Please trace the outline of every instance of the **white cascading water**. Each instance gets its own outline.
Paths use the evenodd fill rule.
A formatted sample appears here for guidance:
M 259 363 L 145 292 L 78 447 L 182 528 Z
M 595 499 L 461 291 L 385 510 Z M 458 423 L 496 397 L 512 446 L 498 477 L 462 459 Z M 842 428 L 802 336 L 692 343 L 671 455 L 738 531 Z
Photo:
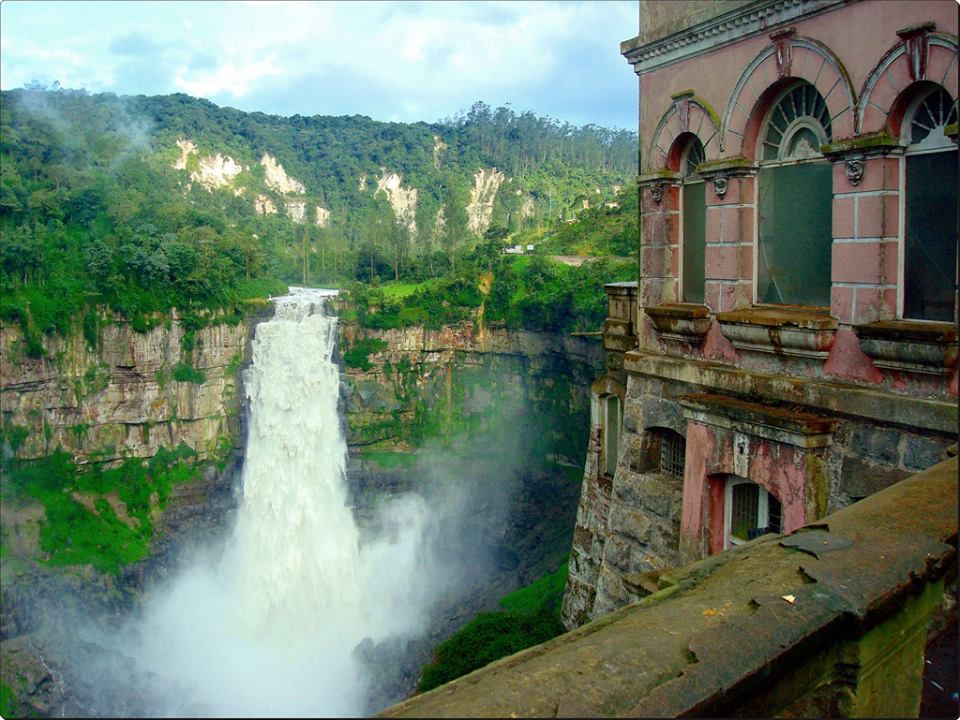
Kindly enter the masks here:
M 325 304 L 334 291 L 291 288 L 291 294 L 275 300 L 275 317 L 258 325 L 253 346 L 253 363 L 246 378 L 250 419 L 241 504 L 233 535 L 220 562 L 187 570 L 152 603 L 139 633 L 143 643 L 138 657 L 153 680 L 153 692 L 166 697 L 165 714 L 221 716 L 355 716 L 365 712 L 365 679 L 352 650 L 366 637 L 374 640 L 421 631 L 426 601 L 423 537 L 427 511 L 422 498 L 409 496 L 384 503 L 381 520 L 382 537 L 363 540 L 348 505 L 345 478 L 346 445 L 338 415 L 339 377 L 332 355 L 337 335 L 337 318 L 326 315 Z

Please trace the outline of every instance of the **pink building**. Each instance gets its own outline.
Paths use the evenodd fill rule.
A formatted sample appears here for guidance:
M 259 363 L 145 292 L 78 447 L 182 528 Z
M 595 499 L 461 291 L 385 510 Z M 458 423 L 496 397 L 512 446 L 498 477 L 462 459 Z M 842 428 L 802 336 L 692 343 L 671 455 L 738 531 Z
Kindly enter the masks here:
M 957 438 L 957 4 L 953 1 L 760 0 L 752 2 L 640 2 L 640 34 L 620 47 L 639 78 L 641 232 L 638 284 L 609 285 L 610 311 L 604 329 L 608 373 L 594 384 L 593 430 L 563 612 L 570 628 L 654 590 L 658 573 L 669 567 L 741 544 L 763 532 L 790 532 L 936 462 Z

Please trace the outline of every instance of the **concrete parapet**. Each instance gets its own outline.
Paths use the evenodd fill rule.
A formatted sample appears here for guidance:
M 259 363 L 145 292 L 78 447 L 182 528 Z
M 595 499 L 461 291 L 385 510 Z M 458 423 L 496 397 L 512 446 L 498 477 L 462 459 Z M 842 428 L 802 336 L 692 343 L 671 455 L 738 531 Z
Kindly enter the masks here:
M 658 592 L 549 642 L 497 662 L 453 682 L 382 711 L 382 717 L 641 716 L 917 716 L 927 624 L 957 573 L 957 457 L 953 457 L 787 536 L 769 535 L 658 577 Z

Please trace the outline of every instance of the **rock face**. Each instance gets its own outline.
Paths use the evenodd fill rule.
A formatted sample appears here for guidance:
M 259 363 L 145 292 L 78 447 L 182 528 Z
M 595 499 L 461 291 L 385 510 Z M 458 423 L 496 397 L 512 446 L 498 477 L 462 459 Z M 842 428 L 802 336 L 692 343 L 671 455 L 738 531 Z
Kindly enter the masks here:
M 214 324 L 193 332 L 193 350 L 185 352 L 185 330 L 176 314 L 167 326 L 162 324 L 142 333 L 135 331 L 130 322 L 113 316 L 101 328 L 96 350 L 90 348 L 80 332 L 69 338 L 45 337 L 46 358 L 27 358 L 19 326 L 0 325 L 0 351 L 5 359 L 0 370 L 0 403 L 6 428 L 25 428 L 26 436 L 15 452 L 21 460 L 48 455 L 59 446 L 83 463 L 95 453 L 98 461 L 109 461 L 125 456 L 150 457 L 161 447 L 173 447 L 184 441 L 204 458 L 209 457 L 222 437 L 228 437 L 236 422 L 239 409 L 235 373 L 245 357 L 249 325 Z M 191 381 L 177 381 L 175 371 L 187 363 L 197 372 Z
M 403 179 L 402 175 L 381 168 L 381 177 L 377 179 L 377 188 L 374 195 L 384 192 L 394 213 L 397 223 L 407 228 L 412 237 L 416 235 L 417 229 L 415 218 L 418 198 L 418 192 L 416 188 L 403 188 L 402 183 Z M 361 185 L 365 184 L 365 178 Z
M 299 224 L 303 224 L 306 219 L 306 203 L 302 201 L 286 201 L 286 211 L 291 220 Z
M 267 196 L 259 193 L 253 201 L 255 213 L 263 215 L 273 214 L 277 214 L 277 208 L 272 199 Z
M 238 175 L 245 169 L 231 157 L 218 153 L 200 158 L 198 168 L 190 173 L 190 181 L 198 183 L 209 191 L 219 188 L 230 187 Z M 196 147 L 191 140 L 178 140 L 176 144 L 181 151 L 181 156 L 173 165 L 174 169 L 187 170 L 189 156 L 198 152 Z M 235 189 L 235 194 L 242 194 L 242 189 Z
M 317 205 L 315 209 L 316 215 L 315 224 L 319 227 L 328 227 L 330 222 L 331 212 L 327 209 Z
M 0 326 L 0 348 L 3 354 L 1 395 L 5 430 L 17 424 L 28 433 L 16 453 L 22 459 L 48 454 L 59 445 L 80 461 L 110 461 L 123 456 L 152 457 L 159 447 L 187 443 L 206 459 L 226 440 L 236 444 L 219 466 L 206 465 L 199 480 L 173 485 L 165 507 L 152 515 L 155 533 L 148 556 L 113 576 L 97 572 L 92 566 L 51 567 L 36 561 L 44 507 L 23 498 L 5 496 L 2 529 L 5 554 L 0 562 L 2 602 L 0 606 L 0 675 L 16 696 L 14 715 L 67 716 L 127 715 L 137 700 L 137 678 L 130 677 L 129 690 L 104 694 L 103 687 L 88 687 L 70 673 L 72 668 L 118 661 L 99 639 L 117 633 L 125 618 L 139 606 L 145 589 L 169 577 L 198 548 L 217 553 L 234 521 L 247 425 L 240 410 L 242 370 L 250 361 L 250 339 L 259 316 L 238 324 L 216 323 L 193 331 L 193 350 L 184 351 L 184 326 L 175 314 L 170 323 L 139 334 L 128 323 L 114 317 L 102 328 L 96 350 L 87 347 L 84 336 L 44 338 L 45 351 L 54 359 L 24 358 L 19 327 Z M 188 358 L 205 376 L 202 382 L 178 382 L 170 369 Z M 125 509 L 120 502 L 115 510 L 122 519 Z
M 500 186 L 505 178 L 504 174 L 494 169 L 479 169 L 474 176 L 475 186 L 471 190 L 470 198 L 466 208 L 468 217 L 467 224 L 468 230 L 480 236 L 489 228 L 493 210 L 493 205 Z
M 481 322 L 466 322 L 433 330 L 421 327 L 376 331 L 347 324 L 341 325 L 341 350 L 353 347 L 361 340 L 380 340 L 382 349 L 367 356 L 370 369 L 346 368 L 343 379 L 343 405 L 349 444 L 348 478 L 355 514 L 362 529 L 376 525 L 376 504 L 387 496 L 415 493 L 427 499 L 442 549 L 470 569 L 432 610 L 429 636 L 405 640 L 402 647 L 366 647 L 358 650 L 368 660 L 375 683 L 369 711 L 376 711 L 410 693 L 433 648 L 479 612 L 495 610 L 498 598 L 560 566 L 570 547 L 582 477 L 589 417 L 589 385 L 601 370 L 602 348 L 595 340 L 485 327 Z M 377 658 L 388 650 L 392 659 L 387 670 Z
M 442 141 L 439 135 L 434 135 L 433 138 L 434 142 L 433 155 L 433 159 L 435 168 L 439 169 L 441 164 L 440 157 L 441 152 L 449 146 Z
M 265 179 L 268 186 L 272 189 L 284 194 L 303 194 L 307 191 L 305 185 L 300 181 L 288 176 L 282 165 L 278 163 L 276 159 L 266 152 L 261 158 L 260 163 L 263 167 L 265 172 Z

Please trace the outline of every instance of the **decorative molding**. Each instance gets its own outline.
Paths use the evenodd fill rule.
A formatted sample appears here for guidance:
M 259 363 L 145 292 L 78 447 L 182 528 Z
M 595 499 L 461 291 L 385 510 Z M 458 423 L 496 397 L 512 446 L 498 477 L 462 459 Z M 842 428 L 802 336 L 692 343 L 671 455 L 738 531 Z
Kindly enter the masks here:
M 636 73 L 640 74 L 702 54 L 768 32 L 769 28 L 792 22 L 799 22 L 847 4 L 847 0 L 823 0 L 816 2 L 809 0 L 763 0 L 757 3 L 750 3 L 644 45 L 634 44 L 638 38 L 621 43 L 621 53 L 633 67 Z
M 868 77 L 860 91 L 857 106 L 857 119 L 856 132 L 860 133 L 863 129 L 862 125 L 867 106 L 870 102 L 873 90 L 883 76 L 900 56 L 907 53 L 905 44 L 902 40 L 890 48 Z M 927 37 L 927 49 L 929 53 L 929 46 L 940 46 L 954 53 L 958 51 L 957 37 L 941 33 L 936 33 L 930 32 Z M 891 80 L 891 83 L 898 94 L 904 90 Z M 879 108 L 885 113 L 889 113 L 890 107 Z
M 858 156 L 847 160 L 845 164 L 847 178 L 851 185 L 856 186 L 860 184 L 864 176 L 865 170 L 865 165 L 862 157 Z
M 901 38 L 904 48 L 909 60 L 909 68 L 911 79 L 917 81 L 925 79 L 929 53 L 929 36 L 936 28 L 935 23 L 928 22 L 922 24 L 908 27 L 897 31 L 897 35 Z
M 793 26 L 771 34 L 770 39 L 774 42 L 775 55 L 778 77 L 782 79 L 791 75 L 792 51 L 791 39 L 796 35 L 796 30 Z
M 713 178 L 713 185 L 714 191 L 717 197 L 722 198 L 725 196 L 728 188 L 728 178 L 724 175 L 718 175 Z
M 681 129 L 685 132 L 689 131 L 690 103 L 688 98 L 683 98 L 677 102 L 677 106 L 679 121 Z

